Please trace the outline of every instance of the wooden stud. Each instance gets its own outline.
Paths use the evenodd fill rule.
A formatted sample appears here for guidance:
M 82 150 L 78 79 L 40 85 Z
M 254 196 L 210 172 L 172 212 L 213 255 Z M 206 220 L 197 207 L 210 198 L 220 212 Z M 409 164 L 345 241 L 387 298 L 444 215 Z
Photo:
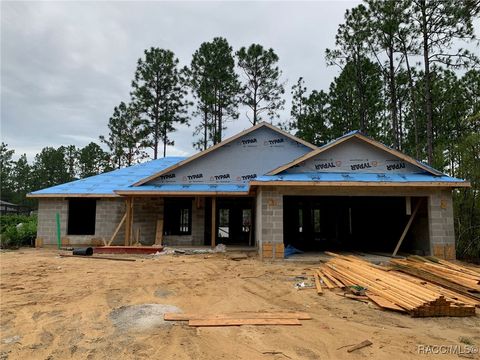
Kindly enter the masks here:
M 132 199 L 133 198 L 129 197 L 126 200 L 126 217 L 125 236 L 125 240 L 124 244 L 125 246 L 129 246 L 131 238 L 132 226 Z
M 212 197 L 211 204 L 211 247 L 214 248 L 215 248 L 216 244 L 216 198 L 214 197 Z
M 158 219 L 156 224 L 156 228 L 155 245 L 161 246 L 163 241 L 163 219 Z

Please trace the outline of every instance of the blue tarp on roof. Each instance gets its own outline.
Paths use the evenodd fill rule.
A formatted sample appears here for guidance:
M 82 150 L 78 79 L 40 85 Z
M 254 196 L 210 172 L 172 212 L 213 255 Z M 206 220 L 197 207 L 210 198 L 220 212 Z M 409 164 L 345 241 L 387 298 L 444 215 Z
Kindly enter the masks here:
M 274 181 L 319 182 L 396 182 L 400 183 L 415 182 L 465 182 L 465 180 L 460 179 L 447 176 L 448 175 L 436 176 L 426 172 L 425 173 L 405 174 L 361 173 L 342 173 L 326 172 L 324 173 L 307 173 L 291 174 L 267 175 L 258 177 L 255 181 L 265 182 Z
M 63 184 L 32 192 L 32 195 L 68 194 L 88 194 L 111 195 L 115 195 L 114 190 L 121 190 L 128 189 L 132 184 L 157 173 L 185 159 L 184 157 L 166 157 L 161 159 L 153 160 L 143 163 L 97 175 Z
M 127 189 L 122 189 L 131 192 L 139 191 L 138 192 L 148 191 L 169 192 L 213 192 L 211 193 L 220 192 L 247 192 L 249 189 L 249 184 L 164 184 L 160 185 L 148 185 L 132 186 Z

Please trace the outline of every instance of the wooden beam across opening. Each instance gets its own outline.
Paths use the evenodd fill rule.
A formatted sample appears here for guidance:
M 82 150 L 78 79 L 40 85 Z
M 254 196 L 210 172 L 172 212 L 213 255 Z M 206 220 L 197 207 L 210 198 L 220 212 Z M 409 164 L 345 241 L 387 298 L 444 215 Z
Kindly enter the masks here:
M 422 199 L 420 198 L 417 203 L 413 212 L 409 219 L 403 232 L 398 242 L 392 255 L 392 257 L 395 257 L 409 229 L 419 209 L 422 202 Z
M 213 249 L 216 245 L 216 198 L 214 197 L 212 197 L 211 206 L 211 246 Z

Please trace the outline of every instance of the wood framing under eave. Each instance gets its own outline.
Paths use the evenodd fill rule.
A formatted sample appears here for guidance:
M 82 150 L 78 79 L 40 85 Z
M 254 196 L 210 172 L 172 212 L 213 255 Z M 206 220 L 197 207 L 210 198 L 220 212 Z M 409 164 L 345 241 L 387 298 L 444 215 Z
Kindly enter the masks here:
M 340 187 L 338 186 L 347 187 L 423 187 L 441 187 L 446 188 L 469 187 L 471 186 L 470 182 L 397 182 L 369 182 L 353 181 L 349 182 L 341 181 L 326 181 L 322 182 L 310 181 L 312 182 L 304 181 L 252 181 L 249 186 L 289 186 L 312 187 Z
M 206 155 L 211 152 L 225 145 L 234 141 L 239 138 L 252 132 L 262 127 L 266 127 L 283 135 L 299 143 L 300 143 L 313 150 L 318 148 L 318 147 L 305 141 L 278 128 L 272 125 L 265 122 L 262 122 L 258 124 L 240 132 L 203 151 L 197 153 L 188 158 L 173 165 L 135 183 L 131 186 L 139 186 L 156 178 L 164 174 L 174 170 L 201 157 Z
M 117 198 L 120 196 L 116 194 L 95 194 L 77 193 L 75 194 L 27 194 L 26 197 L 29 198 L 82 198 Z
M 116 191 L 117 195 L 128 196 L 182 196 L 186 197 L 199 196 L 232 196 L 230 197 L 239 196 L 252 196 L 252 193 L 250 191 L 240 192 L 183 192 L 179 191 L 175 192 L 150 191 L 149 191 Z
M 390 148 L 385 145 L 366 136 L 359 133 L 355 133 L 350 135 L 349 135 L 332 142 L 324 146 L 310 152 L 294 160 L 271 171 L 266 175 L 275 175 L 291 167 L 311 158 L 354 137 L 366 142 L 375 147 L 382 150 L 387 152 L 401 159 L 434 175 L 443 175 L 440 171 L 436 170 L 425 165 L 411 157 L 400 152 L 396 150 Z

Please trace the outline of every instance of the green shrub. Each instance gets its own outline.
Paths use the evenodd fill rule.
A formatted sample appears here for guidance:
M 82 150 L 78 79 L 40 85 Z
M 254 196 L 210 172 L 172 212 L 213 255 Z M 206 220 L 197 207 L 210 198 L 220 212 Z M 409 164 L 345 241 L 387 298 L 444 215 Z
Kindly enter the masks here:
M 0 216 L 0 226 L 1 230 L 0 245 L 1 248 L 17 248 L 26 245 L 31 245 L 36 237 L 37 227 L 37 220 L 36 216 L 12 215 Z

